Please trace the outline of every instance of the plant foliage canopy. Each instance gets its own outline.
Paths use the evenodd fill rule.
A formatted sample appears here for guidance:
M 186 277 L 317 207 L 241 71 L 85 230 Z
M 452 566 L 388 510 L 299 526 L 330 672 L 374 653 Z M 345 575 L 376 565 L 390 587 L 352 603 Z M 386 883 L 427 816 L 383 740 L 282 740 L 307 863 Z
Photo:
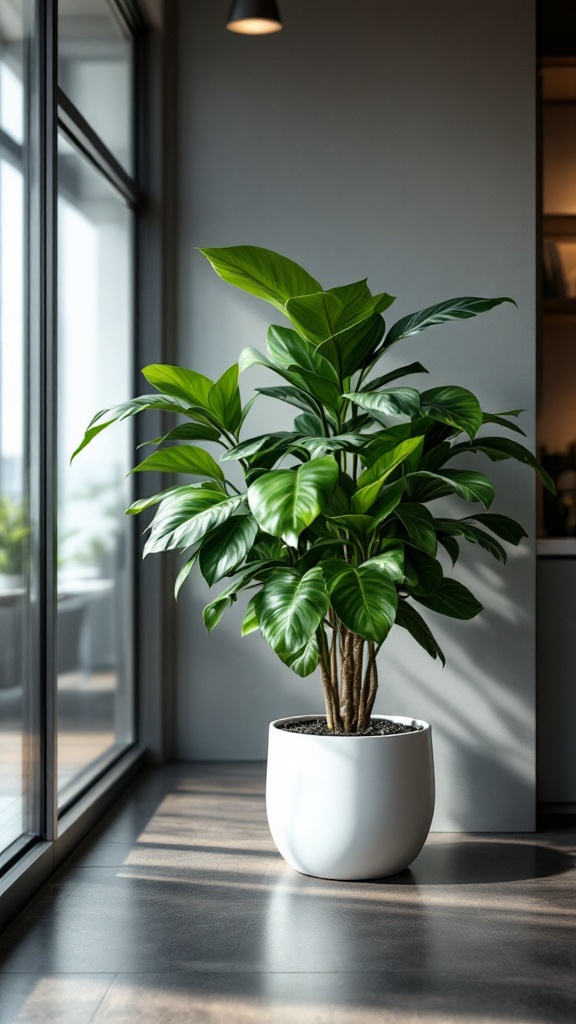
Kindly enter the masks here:
M 391 346 L 433 326 L 474 317 L 513 299 L 459 296 L 403 317 L 387 329 L 383 316 L 395 300 L 387 292 L 372 294 L 365 280 L 326 290 L 297 263 L 272 251 L 251 246 L 199 250 L 223 280 L 271 304 L 289 321 L 268 328 L 266 353 L 250 347 L 216 382 L 190 369 L 166 365 L 148 365 L 142 373 L 155 392 L 98 413 L 90 423 L 74 457 L 105 427 L 150 408 L 177 415 L 176 427 L 147 443 L 156 448 L 132 470 L 178 474 L 178 484 L 130 506 L 131 515 L 155 507 L 144 554 L 178 548 L 186 557 L 176 582 L 176 594 L 196 563 L 209 586 L 225 581 L 227 585 L 204 610 L 205 626 L 211 631 L 243 590 L 250 595 L 241 633 L 259 631 L 281 660 L 302 677 L 321 667 L 328 726 L 338 732 L 362 733 L 368 725 L 378 687 L 376 655 L 394 626 L 403 628 L 434 658 L 445 659 L 423 612 L 471 620 L 483 607 L 463 584 L 446 574 L 447 564 L 456 565 L 462 540 L 476 545 L 502 563 L 506 561 L 505 544 L 518 545 L 526 531 L 510 517 L 490 511 L 495 488 L 484 472 L 461 468 L 454 459 L 479 453 L 492 461 L 510 459 L 528 464 L 551 491 L 554 485 L 527 447 L 492 430 L 522 432 L 515 420 L 521 410 L 487 413 L 470 390 L 453 384 L 420 390 L 411 381 L 428 371 L 417 361 L 382 373 L 381 361 Z M 255 400 L 263 394 L 290 405 L 295 413 L 293 429 L 246 437 L 245 421 Z M 256 363 L 267 368 L 278 378 L 243 405 L 238 376 Z M 463 504 L 461 517 L 434 516 L 434 501 L 454 494 Z

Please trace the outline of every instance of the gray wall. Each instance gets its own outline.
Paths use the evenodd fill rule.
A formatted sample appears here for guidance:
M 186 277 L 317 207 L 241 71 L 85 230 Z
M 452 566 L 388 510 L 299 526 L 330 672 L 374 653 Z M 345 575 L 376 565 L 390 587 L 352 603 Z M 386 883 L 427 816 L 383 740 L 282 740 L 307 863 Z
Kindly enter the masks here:
M 426 384 L 458 383 L 472 388 L 491 411 L 525 407 L 524 425 L 532 445 L 535 368 L 535 150 L 533 2 L 517 0 L 281 0 L 286 29 L 277 36 L 255 39 L 237 37 L 223 30 L 227 0 L 182 0 L 179 5 L 179 358 L 214 378 L 249 344 L 262 347 L 273 309 L 221 282 L 193 247 L 252 243 L 275 249 L 301 262 L 328 287 L 369 275 L 369 285 L 399 295 L 392 319 L 457 294 L 512 295 L 519 302 L 463 324 L 435 328 L 397 347 L 397 363 L 421 359 L 431 372 Z M 420 716 L 433 723 L 437 768 L 439 830 L 519 830 L 534 827 L 534 548 L 531 540 L 502 567 L 471 550 L 462 561 L 459 579 L 472 585 L 488 610 L 471 624 L 430 616 L 449 663 L 444 671 L 397 629 L 380 655 L 381 689 L 376 711 Z M 300 680 L 283 667 L 257 635 L 240 639 L 241 608 L 231 613 L 208 638 L 199 619 L 207 591 L 200 580 L 189 585 L 179 602 L 177 753 L 183 759 L 257 759 L 265 757 L 267 724 L 273 717 L 321 710 L 321 687 L 316 677 Z M 520 518 L 534 537 L 534 484 L 528 471 L 502 462 L 491 468 L 500 493 L 494 509 Z M 248 436 L 263 431 L 268 408 L 263 399 L 250 416 Z M 254 369 L 243 377 L 244 395 L 265 378 Z

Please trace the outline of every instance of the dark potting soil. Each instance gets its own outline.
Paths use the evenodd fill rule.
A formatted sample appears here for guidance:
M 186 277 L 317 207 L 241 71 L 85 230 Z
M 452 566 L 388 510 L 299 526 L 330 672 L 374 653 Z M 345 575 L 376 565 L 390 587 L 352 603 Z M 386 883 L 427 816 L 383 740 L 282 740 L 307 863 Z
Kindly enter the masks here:
M 315 720 L 287 722 L 277 727 L 283 730 L 307 735 L 324 736 L 337 736 L 352 735 L 371 736 L 400 734 L 422 730 L 421 725 L 410 726 L 384 719 L 380 720 L 372 720 L 368 728 L 360 734 L 346 734 L 341 731 L 333 731 L 329 730 L 325 721 L 321 719 L 313 719 Z

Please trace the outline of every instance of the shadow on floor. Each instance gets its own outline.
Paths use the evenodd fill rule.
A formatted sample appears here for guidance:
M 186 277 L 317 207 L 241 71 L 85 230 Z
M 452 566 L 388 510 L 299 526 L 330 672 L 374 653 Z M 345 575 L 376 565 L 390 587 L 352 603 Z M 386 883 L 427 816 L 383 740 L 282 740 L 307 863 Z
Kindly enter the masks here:
M 544 878 L 564 874 L 576 867 L 576 858 L 562 851 L 524 839 L 517 841 L 500 840 L 492 836 L 489 840 L 468 841 L 464 838 L 452 841 L 427 844 L 410 869 L 396 875 L 373 881 L 379 885 L 440 885 L 489 884 Z

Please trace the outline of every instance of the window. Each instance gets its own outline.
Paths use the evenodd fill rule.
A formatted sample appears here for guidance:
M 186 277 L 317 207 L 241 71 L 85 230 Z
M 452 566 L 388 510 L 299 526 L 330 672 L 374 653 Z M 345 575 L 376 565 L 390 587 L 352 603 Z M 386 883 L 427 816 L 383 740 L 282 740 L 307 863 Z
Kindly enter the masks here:
M 42 856 L 47 843 L 57 843 L 84 795 L 88 801 L 96 780 L 99 794 L 138 756 L 134 697 L 136 557 L 133 518 L 121 514 L 132 500 L 133 422 L 122 423 L 110 438 L 105 433 L 71 466 L 69 461 L 91 417 L 99 410 L 132 397 L 134 390 L 138 186 L 135 174 L 136 66 L 142 71 L 144 24 L 133 0 L 0 0 L 0 901 L 10 870 L 25 856 Z

